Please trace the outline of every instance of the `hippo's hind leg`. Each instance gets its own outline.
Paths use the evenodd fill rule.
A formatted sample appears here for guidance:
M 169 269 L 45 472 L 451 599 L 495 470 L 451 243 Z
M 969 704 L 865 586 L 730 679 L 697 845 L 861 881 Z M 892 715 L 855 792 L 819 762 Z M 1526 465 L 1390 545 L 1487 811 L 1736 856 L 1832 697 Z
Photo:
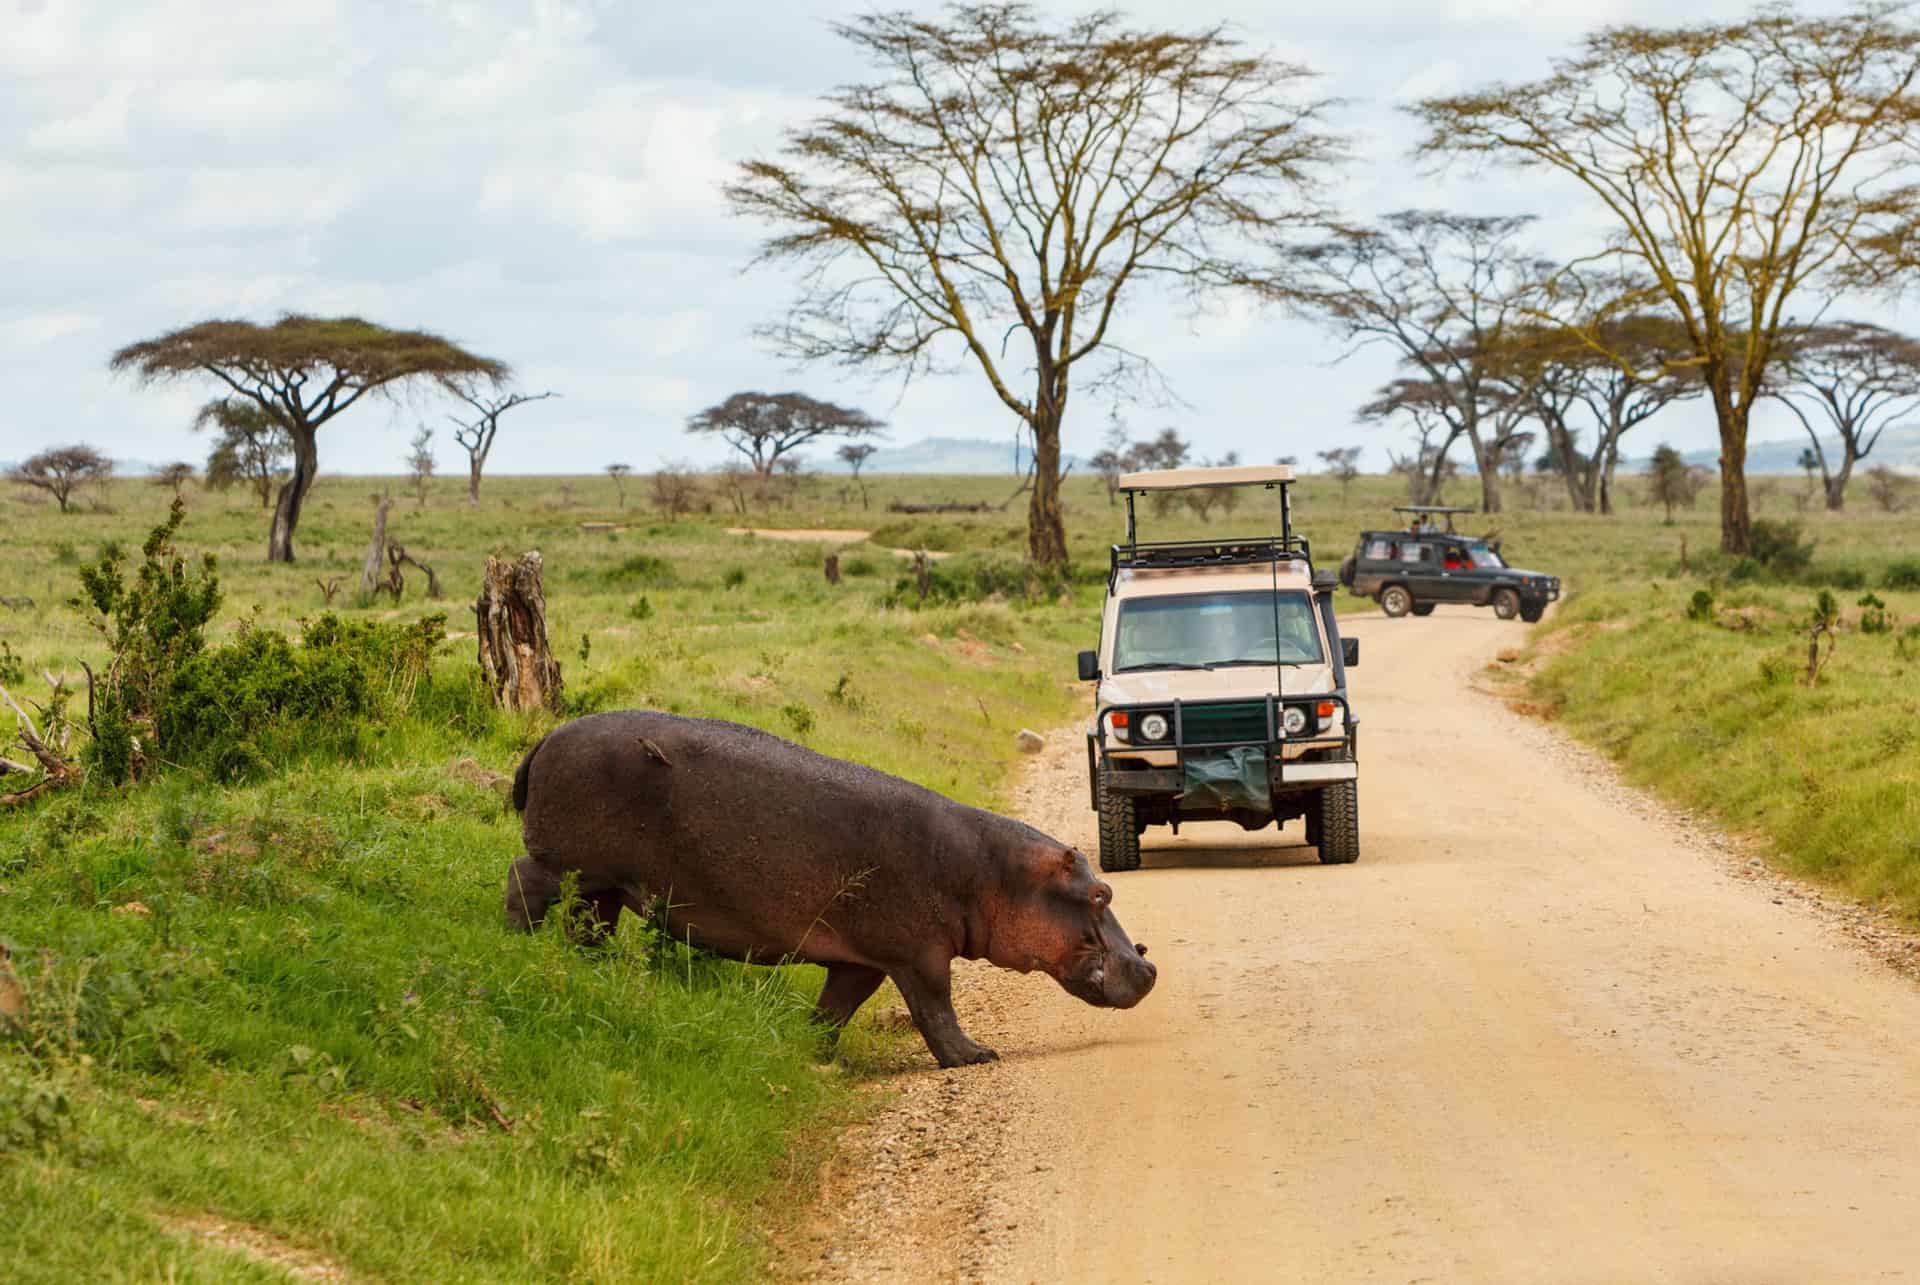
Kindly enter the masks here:
M 881 969 L 850 963 L 834 963 L 827 965 L 827 977 L 819 996 L 814 1013 L 815 1019 L 836 1034 L 847 1024 L 858 1009 L 878 988 L 887 976 Z
M 507 927 L 530 931 L 541 923 L 561 890 L 559 874 L 528 855 L 516 860 L 509 869 L 506 882 L 504 910 Z
M 889 974 L 907 1002 L 914 1024 L 941 1066 L 946 1069 L 998 1059 L 996 1052 L 971 1040 L 961 1029 L 951 1001 L 950 959 L 895 970 Z

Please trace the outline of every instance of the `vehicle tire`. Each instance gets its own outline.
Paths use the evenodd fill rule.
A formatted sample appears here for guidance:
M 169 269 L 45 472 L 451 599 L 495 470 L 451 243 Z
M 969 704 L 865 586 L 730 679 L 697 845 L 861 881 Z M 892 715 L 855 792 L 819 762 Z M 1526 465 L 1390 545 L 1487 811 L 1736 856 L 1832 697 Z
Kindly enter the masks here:
M 1411 607 L 1412 614 L 1417 617 L 1425 617 L 1431 615 L 1437 604 L 1416 602 Z
M 1409 590 L 1403 585 L 1394 584 L 1386 586 L 1380 591 L 1379 602 L 1385 614 L 1391 618 L 1404 617 L 1415 606 L 1414 601 Z
M 1536 623 L 1543 618 L 1545 607 L 1543 603 L 1533 605 L 1523 605 L 1520 610 L 1520 618 L 1527 623 Z
M 1520 612 L 1521 606 L 1518 594 L 1512 588 L 1499 588 L 1493 592 L 1490 602 L 1496 616 L 1502 620 L 1513 620 Z
M 1136 818 L 1136 800 L 1131 796 L 1109 792 L 1105 772 L 1098 777 L 1099 821 L 1099 865 L 1103 872 L 1131 871 L 1140 868 L 1140 828 Z
M 1351 864 L 1360 856 L 1357 802 L 1357 782 L 1345 781 L 1324 786 L 1315 801 L 1308 806 L 1307 827 L 1309 840 L 1316 846 L 1321 864 Z
M 1339 564 L 1338 573 L 1338 582 L 1350 590 L 1353 586 L 1356 572 L 1356 560 L 1353 555 L 1349 555 Z

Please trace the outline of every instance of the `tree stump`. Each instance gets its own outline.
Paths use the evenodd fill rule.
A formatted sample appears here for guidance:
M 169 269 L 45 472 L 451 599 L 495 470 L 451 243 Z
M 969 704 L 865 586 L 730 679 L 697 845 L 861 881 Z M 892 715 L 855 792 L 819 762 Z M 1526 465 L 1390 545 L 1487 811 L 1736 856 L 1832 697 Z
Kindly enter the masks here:
M 542 581 L 543 561 L 536 550 L 517 558 L 487 557 L 483 587 L 476 604 L 478 660 L 498 706 L 511 711 L 529 711 L 543 707 L 563 713 L 563 682 L 560 666 L 549 648 Z
M 837 585 L 841 583 L 842 577 L 837 553 L 826 556 L 825 563 L 825 577 L 828 584 Z
M 387 496 L 377 495 L 373 497 L 375 506 L 372 535 L 363 563 L 361 579 L 361 591 L 370 597 L 386 587 L 380 571 L 385 544 L 385 530 L 391 502 Z

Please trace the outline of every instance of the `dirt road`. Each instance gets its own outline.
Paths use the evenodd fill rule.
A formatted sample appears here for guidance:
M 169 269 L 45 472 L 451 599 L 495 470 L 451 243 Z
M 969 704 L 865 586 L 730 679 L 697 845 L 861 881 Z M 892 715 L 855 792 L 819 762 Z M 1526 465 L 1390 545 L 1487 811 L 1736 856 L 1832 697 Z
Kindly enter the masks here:
M 1617 787 L 1554 733 L 1467 687 L 1474 673 L 1518 633 L 1484 612 L 1445 608 L 1425 621 L 1359 620 L 1364 658 L 1352 677 L 1363 728 L 1362 861 L 1322 868 L 1291 825 L 1281 836 L 1212 826 L 1149 832 L 1144 870 L 1114 878 L 1117 912 L 1162 968 L 1159 989 L 1130 1013 L 1090 1011 L 1042 980 L 970 969 L 960 999 L 962 1019 L 1005 1060 L 987 1069 L 918 1074 L 901 1110 L 969 1133 L 973 1146 L 928 1148 L 861 1191 L 871 1174 L 847 1174 L 848 1239 L 827 1251 L 828 1275 L 1049 1281 L 1360 1280 L 1809 1282 L 1920 1278 L 1920 988 L 1881 965 Z M 1026 819 L 1093 852 L 1081 746 L 1057 736 L 1023 791 Z M 978 1146 L 983 1115 L 998 1144 Z

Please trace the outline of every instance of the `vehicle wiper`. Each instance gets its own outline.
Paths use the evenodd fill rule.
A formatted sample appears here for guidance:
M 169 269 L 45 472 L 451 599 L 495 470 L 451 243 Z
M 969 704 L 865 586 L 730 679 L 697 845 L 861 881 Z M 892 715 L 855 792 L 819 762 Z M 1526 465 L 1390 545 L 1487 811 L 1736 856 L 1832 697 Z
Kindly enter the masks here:
M 1204 667 L 1210 670 L 1219 668 L 1250 665 L 1271 666 L 1278 664 L 1295 665 L 1314 663 L 1301 658 L 1245 657 L 1228 660 L 1213 662 Z
M 1113 671 L 1117 673 L 1172 669 L 1177 670 L 1205 670 L 1211 667 L 1204 664 L 1181 662 L 1154 662 L 1120 667 Z

